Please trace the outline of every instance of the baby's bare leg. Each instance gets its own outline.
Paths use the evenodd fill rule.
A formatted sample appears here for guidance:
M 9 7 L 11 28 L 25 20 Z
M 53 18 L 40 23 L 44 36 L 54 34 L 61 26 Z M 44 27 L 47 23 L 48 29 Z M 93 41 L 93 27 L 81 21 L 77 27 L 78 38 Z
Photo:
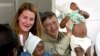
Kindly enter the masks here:
M 75 50 L 76 56 L 83 56 L 84 52 L 82 48 L 80 47 L 76 47 Z

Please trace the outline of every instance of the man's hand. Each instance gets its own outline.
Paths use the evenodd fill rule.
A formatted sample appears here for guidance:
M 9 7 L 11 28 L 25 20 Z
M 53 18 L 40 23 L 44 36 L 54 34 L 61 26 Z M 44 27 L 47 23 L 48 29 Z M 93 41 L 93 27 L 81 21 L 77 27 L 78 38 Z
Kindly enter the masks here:
M 67 32 L 68 32 L 72 31 L 73 25 L 74 23 L 70 18 L 66 24 L 66 26 Z

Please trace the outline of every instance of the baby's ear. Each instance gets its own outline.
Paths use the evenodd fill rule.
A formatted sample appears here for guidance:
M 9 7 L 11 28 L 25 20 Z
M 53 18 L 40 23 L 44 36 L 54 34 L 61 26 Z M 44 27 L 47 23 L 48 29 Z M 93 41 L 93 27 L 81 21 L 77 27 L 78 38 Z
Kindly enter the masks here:
M 60 25 L 61 28 L 63 28 L 67 25 L 65 25 L 68 21 L 70 17 L 69 16 L 65 16 L 64 19 L 61 20 Z

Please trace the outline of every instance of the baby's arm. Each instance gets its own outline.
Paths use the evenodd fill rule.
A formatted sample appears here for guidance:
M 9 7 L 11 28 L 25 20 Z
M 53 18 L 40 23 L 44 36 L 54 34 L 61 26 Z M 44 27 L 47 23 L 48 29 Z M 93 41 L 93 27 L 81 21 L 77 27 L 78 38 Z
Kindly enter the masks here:
M 89 17 L 89 16 L 88 12 L 81 10 L 78 12 L 86 18 L 84 19 L 88 19 Z
M 65 16 L 65 17 L 60 23 L 60 27 L 63 28 L 65 27 L 65 25 L 69 19 L 69 16 Z

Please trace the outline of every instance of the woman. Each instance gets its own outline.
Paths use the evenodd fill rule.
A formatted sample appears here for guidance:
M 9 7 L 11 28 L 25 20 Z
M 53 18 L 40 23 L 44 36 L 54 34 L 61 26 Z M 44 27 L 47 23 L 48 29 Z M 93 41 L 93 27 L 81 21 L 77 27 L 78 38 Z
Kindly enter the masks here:
M 19 8 L 15 16 L 13 23 L 13 28 L 19 37 L 20 41 L 20 46 L 23 47 L 25 43 L 25 42 L 27 39 L 31 34 L 35 35 L 39 37 L 42 37 L 42 26 L 40 18 L 38 12 L 36 8 L 33 4 L 29 3 L 23 3 Z

